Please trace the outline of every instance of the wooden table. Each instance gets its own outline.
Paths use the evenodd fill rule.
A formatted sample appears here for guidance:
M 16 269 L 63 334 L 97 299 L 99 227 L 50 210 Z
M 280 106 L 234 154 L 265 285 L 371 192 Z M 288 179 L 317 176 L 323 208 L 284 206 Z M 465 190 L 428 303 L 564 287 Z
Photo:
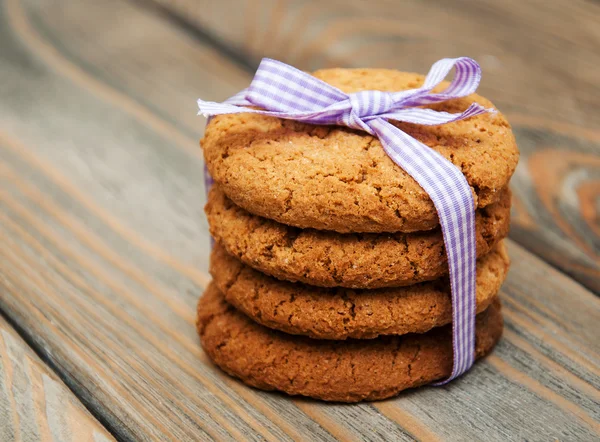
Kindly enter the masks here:
M 600 6 L 590 1 L 496 1 L 274 0 L 262 1 L 160 0 L 3 0 L 0 9 L 0 309 L 0 440 L 240 440 L 411 440 L 597 440 L 600 436 L 600 281 Z M 491 98 L 512 122 L 523 157 L 513 180 L 514 200 L 513 225 L 509 249 L 514 265 L 502 292 L 507 331 L 495 352 L 464 377 L 443 388 L 426 387 L 383 402 L 352 405 L 328 404 L 253 390 L 222 374 L 203 354 L 194 330 L 194 305 L 207 283 L 208 233 L 203 211 L 202 157 L 198 145 L 204 122 L 196 114 L 195 98 L 222 100 L 245 86 L 262 55 L 276 57 L 306 70 L 330 66 L 377 66 L 424 72 L 435 59 L 466 54 L 480 60 L 484 71 L 481 93 Z

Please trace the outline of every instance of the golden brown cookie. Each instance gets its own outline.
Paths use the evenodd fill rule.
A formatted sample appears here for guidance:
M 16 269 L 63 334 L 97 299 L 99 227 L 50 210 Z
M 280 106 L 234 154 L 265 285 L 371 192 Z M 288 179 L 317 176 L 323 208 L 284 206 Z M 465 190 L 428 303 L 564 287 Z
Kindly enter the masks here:
M 214 117 L 208 125 L 202 144 L 207 165 L 214 179 L 233 202 L 252 213 L 292 226 L 342 232 L 409 232 L 433 229 L 439 222 L 432 201 L 421 187 L 386 155 L 379 141 L 367 133 L 338 126 L 318 126 L 270 117 L 244 113 Z M 435 126 L 396 123 L 398 127 L 444 156 L 461 169 L 472 188 L 478 208 L 484 207 L 498 200 L 500 191 L 506 186 L 515 169 L 519 154 L 510 126 L 501 113 L 481 115 L 457 122 Z M 381 69 L 329 69 L 316 72 L 316 76 L 348 93 L 372 89 L 396 91 L 419 87 L 425 78 L 421 75 Z M 487 99 L 474 95 L 429 106 L 441 111 L 461 112 L 474 102 L 493 108 Z
M 450 323 L 452 319 L 450 288 L 447 278 L 411 286 L 391 289 L 357 290 L 338 288 L 319 288 L 303 284 L 281 281 L 253 270 L 225 252 L 218 244 L 213 250 L 210 269 L 215 285 L 229 303 L 260 324 L 292 334 L 304 335 L 319 339 L 374 338 L 380 335 L 399 335 L 409 333 L 422 333 L 434 328 Z M 501 242 L 493 251 L 478 261 L 477 272 L 477 312 L 483 311 L 493 302 L 507 274 L 510 261 Z
M 213 361 L 226 372 L 249 385 L 265 390 L 279 390 L 292 395 L 301 395 L 329 401 L 354 402 L 389 398 L 408 388 L 417 387 L 448 376 L 452 367 L 451 327 L 447 326 L 435 329 L 427 333 L 382 337 L 372 340 L 326 341 L 291 335 L 269 329 L 252 321 L 225 302 L 223 296 L 212 283 L 199 301 L 197 327 L 204 350 Z M 491 351 L 502 334 L 503 323 L 499 301 L 495 301 L 485 312 L 477 315 L 476 328 L 476 357 L 480 357 Z
M 295 228 L 252 214 L 234 204 L 216 185 L 210 192 L 206 209 L 211 234 L 226 250 L 246 264 L 262 272 L 283 280 L 296 281 L 323 287 L 344 287 L 360 289 L 403 286 L 436 279 L 448 273 L 447 259 L 442 235 L 439 229 L 424 232 L 383 234 L 366 233 L 360 234 L 342 234 L 334 232 Z M 508 234 L 510 219 L 510 191 L 506 188 L 501 192 L 499 201 L 476 211 L 476 240 L 478 257 L 485 255 L 502 239 Z

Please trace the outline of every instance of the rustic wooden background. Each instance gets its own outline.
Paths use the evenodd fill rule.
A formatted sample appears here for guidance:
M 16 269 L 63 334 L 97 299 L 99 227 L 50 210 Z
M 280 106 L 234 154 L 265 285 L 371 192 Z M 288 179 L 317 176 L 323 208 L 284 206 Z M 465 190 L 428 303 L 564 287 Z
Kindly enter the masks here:
M 600 225 L 600 5 L 589 1 L 494 1 L 277 0 L 255 1 L 169 0 L 2 0 L 0 6 L 0 312 L 0 426 L 0 440 L 242 440 L 475 440 L 591 440 L 600 437 Z M 424 388 L 385 402 L 354 405 L 327 404 L 249 389 L 213 367 L 200 348 L 193 327 L 195 302 L 207 283 L 208 234 L 203 212 L 202 157 L 197 145 L 205 123 L 195 115 L 197 96 L 220 101 L 247 85 L 261 56 L 272 56 L 307 70 L 330 66 L 376 66 L 423 72 L 439 57 L 469 55 L 481 62 L 485 74 L 480 90 L 506 114 L 513 125 L 523 156 L 513 181 L 514 217 L 509 249 L 515 265 L 503 290 L 507 333 L 495 352 L 465 377 L 444 388 Z

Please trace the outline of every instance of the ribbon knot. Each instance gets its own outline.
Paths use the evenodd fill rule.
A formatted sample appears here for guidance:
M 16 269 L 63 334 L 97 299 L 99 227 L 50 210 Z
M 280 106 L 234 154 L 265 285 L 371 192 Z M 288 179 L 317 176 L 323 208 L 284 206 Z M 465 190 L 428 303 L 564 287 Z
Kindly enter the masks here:
M 452 298 L 453 324 L 453 368 L 450 377 L 435 385 L 441 385 L 459 376 L 470 368 L 474 360 L 475 338 L 475 301 L 476 249 L 474 203 L 470 186 L 461 171 L 440 154 L 391 124 L 389 120 L 425 125 L 439 125 L 464 119 L 487 112 L 495 112 L 474 103 L 463 112 L 455 114 L 428 109 L 423 106 L 473 94 L 480 83 L 481 73 L 479 65 L 469 57 L 442 59 L 433 65 L 420 88 L 396 92 L 365 91 L 348 94 L 296 68 L 275 60 L 263 59 L 249 87 L 223 103 L 208 102 L 198 99 L 199 113 L 209 116 L 246 112 L 322 125 L 342 125 L 365 131 L 378 138 L 387 155 L 425 190 L 433 202 L 439 217 L 448 259 Z M 454 67 L 455 77 L 442 92 L 432 92 Z M 257 106 L 262 109 L 250 109 L 245 106 Z
M 394 105 L 393 95 L 388 92 L 370 90 L 368 91 L 362 91 L 354 93 L 348 95 L 348 99 L 350 108 L 341 114 L 339 124 L 358 129 L 364 130 L 369 133 L 373 134 L 373 130 L 369 127 L 367 122 L 371 119 L 376 118 L 380 115 L 386 113 L 391 110 Z

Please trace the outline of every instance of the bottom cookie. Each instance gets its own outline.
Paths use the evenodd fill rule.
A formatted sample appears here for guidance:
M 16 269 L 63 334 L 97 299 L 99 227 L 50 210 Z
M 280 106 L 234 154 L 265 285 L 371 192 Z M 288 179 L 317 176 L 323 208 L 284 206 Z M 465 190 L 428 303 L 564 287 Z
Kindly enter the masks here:
M 211 283 L 198 303 L 197 327 L 204 350 L 215 363 L 226 372 L 240 379 L 247 384 L 265 390 L 279 390 L 292 395 L 302 395 L 328 401 L 353 402 L 364 400 L 378 400 L 391 397 L 406 389 L 427 384 L 448 376 L 452 367 L 451 327 L 447 326 L 434 329 L 424 334 L 415 334 L 382 337 L 371 340 L 326 341 L 291 335 L 269 329 L 253 322 L 228 304 L 215 286 Z M 476 357 L 481 357 L 490 352 L 502 334 L 503 322 L 498 299 L 487 310 L 477 315 L 476 330 Z

